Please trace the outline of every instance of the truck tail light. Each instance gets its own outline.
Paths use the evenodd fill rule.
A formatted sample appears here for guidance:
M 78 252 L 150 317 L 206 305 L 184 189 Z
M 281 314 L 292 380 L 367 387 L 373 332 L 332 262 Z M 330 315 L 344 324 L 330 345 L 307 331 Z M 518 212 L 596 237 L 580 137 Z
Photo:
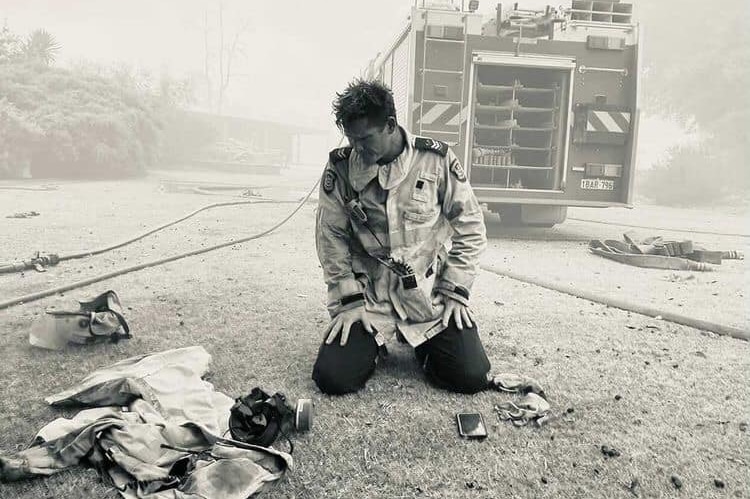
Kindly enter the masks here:
M 589 35 L 587 38 L 587 47 L 591 49 L 608 50 L 617 50 L 621 51 L 625 49 L 625 38 L 623 37 L 602 36 L 596 35 Z
M 601 177 L 618 178 L 622 177 L 622 165 L 620 164 L 587 163 L 585 165 L 585 176 L 590 177 Z

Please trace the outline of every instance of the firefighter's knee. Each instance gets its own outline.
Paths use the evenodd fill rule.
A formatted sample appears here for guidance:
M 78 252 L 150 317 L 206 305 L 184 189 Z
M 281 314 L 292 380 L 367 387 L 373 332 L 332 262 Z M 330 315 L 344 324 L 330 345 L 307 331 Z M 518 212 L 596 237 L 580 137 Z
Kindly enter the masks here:
M 463 373 L 453 373 L 447 376 L 443 373 L 427 372 L 428 378 L 437 386 L 452 392 L 468 394 L 473 394 L 485 390 L 488 386 L 488 369 L 475 369 L 469 368 Z
M 319 367 L 316 363 L 312 377 L 318 387 L 324 394 L 331 395 L 342 395 L 355 392 L 361 389 L 365 383 L 359 383 L 352 379 L 347 379 L 339 373 L 334 372 L 331 368 Z
M 449 387 L 450 390 L 455 392 L 471 394 L 485 390 L 488 386 L 488 377 L 489 369 L 483 368 L 482 366 L 468 367 L 463 376 L 457 378 Z
M 363 388 L 366 382 L 374 372 L 378 351 L 377 345 L 372 335 L 364 330 L 363 325 L 359 322 L 352 326 L 347 344 L 343 347 L 336 341 L 329 345 L 323 343 L 320 347 L 317 359 L 313 368 L 312 378 L 323 393 L 334 395 L 340 395 L 355 392 Z

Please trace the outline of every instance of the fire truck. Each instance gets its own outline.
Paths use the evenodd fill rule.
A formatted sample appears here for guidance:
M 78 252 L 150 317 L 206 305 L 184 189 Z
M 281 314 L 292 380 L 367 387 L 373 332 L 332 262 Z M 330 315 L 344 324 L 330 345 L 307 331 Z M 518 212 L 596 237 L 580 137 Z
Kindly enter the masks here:
M 364 76 L 382 81 L 392 89 L 400 123 L 416 134 L 447 142 L 463 162 L 478 200 L 508 225 L 552 226 L 565 220 L 568 206 L 601 207 L 632 207 L 633 186 L 639 110 L 639 24 L 632 21 L 632 4 L 617 0 L 573 0 L 570 7 L 522 10 L 517 3 L 506 9 L 499 3 L 487 20 L 478 10 L 478 2 L 424 1 L 414 3 L 408 21 L 389 46 L 369 63 Z

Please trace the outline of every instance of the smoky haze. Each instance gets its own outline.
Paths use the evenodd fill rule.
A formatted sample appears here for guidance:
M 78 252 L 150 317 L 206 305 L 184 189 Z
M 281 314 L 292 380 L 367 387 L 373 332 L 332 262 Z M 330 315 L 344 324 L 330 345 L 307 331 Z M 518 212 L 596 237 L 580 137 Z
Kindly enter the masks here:
M 218 65 L 217 48 L 219 41 L 218 11 L 223 4 L 225 42 L 229 44 L 238 31 L 242 31 L 239 42 L 242 50 L 235 58 L 224 112 L 280 121 L 319 126 L 330 121 L 330 105 L 334 92 L 365 67 L 369 59 L 385 47 L 408 16 L 410 3 L 402 0 L 386 0 L 375 2 L 337 0 L 321 2 L 293 1 L 253 2 L 212 2 L 171 0 L 162 2 L 135 1 L 131 2 L 80 0 L 62 3 L 53 1 L 37 2 L 10 0 L 0 10 L 14 31 L 24 33 L 41 26 L 54 34 L 62 47 L 61 58 L 64 63 L 84 59 L 106 64 L 125 64 L 178 77 L 188 76 L 200 85 L 205 63 L 205 19 L 208 14 L 209 57 L 211 65 Z
M 617 497 L 750 498 L 750 389 L 750 195 L 750 0 L 525 0 L 503 5 L 503 17 L 480 36 L 478 19 L 463 12 L 415 11 L 426 20 L 396 44 L 416 1 L 412 0 L 0 0 L 0 499 L 179 498 L 356 498 Z M 425 137 L 401 133 L 390 118 L 380 130 L 358 116 L 362 95 L 385 96 L 378 84 L 356 85 L 343 100 L 352 148 L 346 148 L 331 111 L 337 93 L 366 71 L 391 85 L 399 123 Z M 275 448 L 273 455 L 222 438 L 246 440 L 261 430 Z M 53 393 L 70 394 L 85 405 L 47 406 Z M 478 0 L 486 22 L 497 18 L 496 1 Z M 483 421 L 486 432 L 464 432 L 458 421 Z M 566 10 L 558 25 L 544 10 L 548 3 Z M 286 453 L 295 449 L 293 472 L 286 476 Z M 263 402 L 256 388 L 285 395 Z
M 362 71 L 370 59 L 385 48 L 407 20 L 413 0 L 333 0 L 317 2 L 284 0 L 263 2 L 172 0 L 153 2 L 138 0 L 128 2 L 87 0 L 49 1 L 6 0 L 0 13 L 15 32 L 24 33 L 42 27 L 55 35 L 61 46 L 61 63 L 87 60 L 109 65 L 122 64 L 155 72 L 166 72 L 175 77 L 188 76 L 197 81 L 203 76 L 206 56 L 205 29 L 208 14 L 209 58 L 212 65 L 218 64 L 217 47 L 219 38 L 218 11 L 223 6 L 226 43 L 240 30 L 242 51 L 235 59 L 226 112 L 282 121 L 319 125 L 330 117 L 330 102 L 334 93 L 348 80 Z M 524 3 L 523 7 L 542 8 L 546 2 L 534 0 Z M 483 2 L 480 11 L 492 16 L 494 4 Z
M 0 15 L 11 30 L 22 35 L 41 27 L 54 35 L 60 46 L 57 64 L 63 66 L 87 61 L 110 67 L 125 67 L 157 78 L 164 75 L 188 82 L 192 98 L 183 105 L 189 108 L 327 130 L 316 155 L 338 142 L 332 123 L 330 105 L 333 95 L 353 77 L 361 74 L 370 60 L 386 48 L 407 20 L 413 0 L 336 0 L 316 2 L 283 0 L 264 2 L 173 0 L 154 2 L 139 0 L 129 2 L 80 0 L 62 2 L 6 0 L 0 8 Z M 748 41 L 745 28 L 750 18 L 748 3 L 742 0 L 722 1 L 720 9 L 713 9 L 707 19 L 706 2 L 666 0 L 655 2 L 633 2 L 635 18 L 644 25 L 643 47 L 642 106 L 644 113 L 638 151 L 638 169 L 643 170 L 670 163 L 677 147 L 685 147 L 718 134 L 727 137 L 748 117 Z M 750 181 L 738 165 L 747 157 L 747 133 L 727 138 L 722 151 L 737 149 L 722 160 L 732 171 L 726 184 L 747 186 Z M 698 106 L 735 109 L 735 116 L 718 123 Z M 480 13 L 494 16 L 495 2 L 480 2 Z M 544 8 L 546 1 L 530 0 L 521 3 L 521 8 Z M 228 52 L 236 36 L 237 44 L 227 71 Z M 229 71 L 229 81 L 220 93 L 222 75 Z M 218 57 L 222 33 L 225 58 Z

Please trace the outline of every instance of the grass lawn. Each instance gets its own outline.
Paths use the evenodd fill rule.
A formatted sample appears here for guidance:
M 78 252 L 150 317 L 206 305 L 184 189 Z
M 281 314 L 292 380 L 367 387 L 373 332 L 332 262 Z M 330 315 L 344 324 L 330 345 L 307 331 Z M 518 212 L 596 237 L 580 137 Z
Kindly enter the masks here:
M 750 438 L 744 428 L 750 417 L 750 344 L 659 321 L 620 311 L 482 272 L 476 281 L 472 301 L 494 372 L 513 372 L 533 376 L 542 383 L 558 418 L 544 428 L 520 428 L 498 421 L 492 406 L 510 397 L 493 391 L 465 397 L 428 386 L 408 347 L 394 344 L 363 392 L 341 397 L 322 396 L 309 376 L 326 320 L 323 278 L 313 248 L 314 205 L 310 204 L 276 234 L 253 242 L 120 277 L 55 297 L 0 312 L 0 449 L 6 454 L 26 447 L 38 429 L 56 417 L 75 413 L 46 407 L 43 397 L 68 387 L 92 370 L 131 356 L 182 346 L 202 345 L 213 355 L 211 378 L 217 389 L 235 397 L 258 385 L 291 397 L 313 397 L 316 411 L 313 432 L 295 436 L 295 467 L 267 497 L 289 498 L 424 497 L 443 498 L 558 497 L 750 497 Z M 0 262 L 27 256 L 34 250 L 69 252 L 115 241 L 219 199 L 184 193 L 162 193 L 151 180 L 64 184 L 59 191 L 43 193 L 0 191 Z M 291 205 L 260 205 L 214 210 L 164 232 L 102 256 L 65 263 L 47 272 L 0 276 L 0 300 L 162 256 L 258 232 L 287 214 Z M 50 352 L 28 345 L 28 324 L 49 305 L 62 306 L 110 288 L 119 292 L 134 336 L 130 341 Z M 77 468 L 48 478 L 0 485 L 1 499 L 118 497 L 93 471 Z M 485 442 L 458 439 L 453 415 L 460 411 L 481 411 L 491 431 Z M 4 215 L 33 209 L 43 214 L 33 219 L 9 220 Z M 621 456 L 607 459 L 600 450 L 602 444 L 619 449 Z M 682 478 L 683 488 L 677 491 L 669 479 L 673 474 Z

